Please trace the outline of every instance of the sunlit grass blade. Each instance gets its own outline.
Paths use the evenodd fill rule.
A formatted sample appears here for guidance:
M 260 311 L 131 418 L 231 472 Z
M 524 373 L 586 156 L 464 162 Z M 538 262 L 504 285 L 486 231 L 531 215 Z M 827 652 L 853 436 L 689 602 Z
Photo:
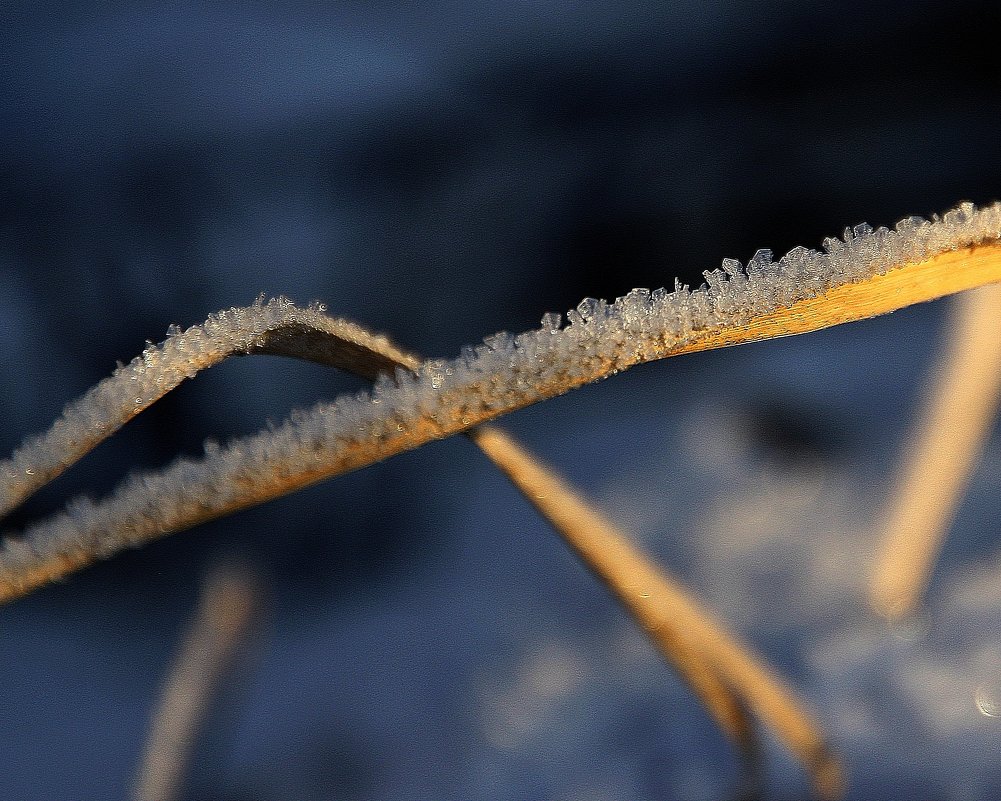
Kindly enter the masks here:
M 720 693 L 721 685 L 736 693 L 775 733 L 807 768 L 818 796 L 825 799 L 838 798 L 842 791 L 842 772 L 819 727 L 791 689 L 696 602 L 690 594 L 651 562 L 603 515 L 547 467 L 537 462 L 502 432 L 482 427 L 470 435 L 571 545 L 595 574 L 602 579 L 668 659 L 675 664 L 708 709 L 720 720 L 730 720 L 726 727 L 743 737 L 745 723 L 734 714 L 729 692 Z
M 557 477 L 554 471 L 518 444 L 509 434 L 494 426 L 484 426 L 467 432 L 470 438 L 568 542 L 589 568 L 610 587 L 661 653 L 699 699 L 712 718 L 740 751 L 748 787 L 756 785 L 760 779 L 759 746 L 752 720 L 748 717 L 747 698 L 720 675 L 714 652 L 689 634 L 695 606 L 684 590 L 636 552 L 630 551 L 635 560 L 644 562 L 647 572 L 661 575 L 663 582 L 672 588 L 672 594 L 660 593 L 656 598 L 625 590 L 632 580 L 624 573 L 630 566 L 618 556 L 631 548 L 626 539 L 612 524 Z M 723 638 L 729 636 L 721 629 L 716 629 L 716 636 Z
M 22 496 L 86 453 L 134 415 L 177 386 L 183 380 L 234 355 L 260 353 L 298 357 L 341 369 L 372 379 L 394 367 L 413 371 L 421 364 L 418 357 L 399 348 L 383 336 L 374 334 L 346 321 L 329 317 L 320 308 L 300 309 L 281 298 L 242 309 L 232 309 L 214 316 L 205 323 L 174 334 L 163 344 L 147 348 L 142 357 L 122 368 L 70 407 L 50 431 L 23 446 L 10 461 L 35 465 L 33 471 L 13 488 L 9 487 L 8 497 Z M 678 642 L 673 660 L 677 669 L 692 682 L 725 732 L 741 747 L 745 762 L 753 769 L 753 733 L 740 702 L 699 659 L 698 655 Z M 163 766 L 173 764 L 161 755 L 171 750 L 165 744 L 178 725 L 168 726 L 174 718 L 159 716 L 150 745 L 157 750 L 145 761 L 143 788 L 162 783 Z M 45 463 L 45 455 L 59 446 L 73 420 L 83 416 L 102 422 L 89 428 L 86 437 L 72 437 L 73 448 L 63 445 L 65 457 Z M 143 404 L 136 404 L 131 396 L 143 391 Z M 146 797 L 159 797 L 150 790 Z
M 103 501 L 72 501 L 66 512 L 31 526 L 21 537 L 9 538 L 0 552 L 0 601 L 10 599 L 118 551 L 279 496 L 475 426 L 641 363 L 674 355 L 815 330 L 868 317 L 977 286 L 1001 281 L 1001 204 L 978 210 L 966 203 L 933 222 L 904 220 L 895 231 L 860 229 L 825 243 L 827 254 L 797 249 L 778 262 L 756 257 L 745 270 L 725 262 L 725 270 L 707 274 L 708 288 L 653 293 L 637 290 L 611 305 L 589 300 L 568 315 L 571 324 L 563 328 L 548 314 L 541 329 L 513 337 L 497 336 L 456 360 L 426 360 L 414 374 L 399 370 L 395 379 L 377 380 L 372 392 L 322 403 L 270 431 L 238 439 L 198 460 L 181 459 L 162 471 L 131 477 Z
M 212 701 L 248 640 L 260 611 L 261 599 L 256 577 L 247 567 L 231 563 L 217 566 L 205 579 L 197 611 L 184 632 L 182 641 L 167 676 L 150 726 L 133 793 L 133 801 L 176 801 L 183 797 L 184 785 L 198 732 L 207 716 Z
M 891 619 L 900 619 L 914 612 L 927 585 L 938 553 L 1001 405 L 1001 285 L 984 286 L 957 298 L 946 347 L 931 381 L 931 390 L 886 510 L 871 589 L 871 602 L 876 610 Z

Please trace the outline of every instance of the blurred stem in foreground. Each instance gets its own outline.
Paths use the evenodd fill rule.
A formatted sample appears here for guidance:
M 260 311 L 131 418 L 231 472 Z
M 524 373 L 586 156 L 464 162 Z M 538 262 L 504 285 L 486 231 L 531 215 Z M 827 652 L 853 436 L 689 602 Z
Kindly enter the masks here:
M 205 578 L 198 607 L 186 630 L 163 687 L 151 726 L 136 780 L 132 801 L 174 801 L 181 799 L 198 733 L 209 712 L 213 700 L 248 643 L 261 609 L 260 589 L 256 575 L 246 566 L 232 561 L 216 566 Z
M 931 381 L 931 389 L 884 514 L 882 533 L 870 593 L 871 604 L 878 612 L 895 621 L 914 613 L 928 584 L 934 564 L 998 412 L 1001 395 L 1001 283 L 970 290 L 957 298 L 947 343 Z

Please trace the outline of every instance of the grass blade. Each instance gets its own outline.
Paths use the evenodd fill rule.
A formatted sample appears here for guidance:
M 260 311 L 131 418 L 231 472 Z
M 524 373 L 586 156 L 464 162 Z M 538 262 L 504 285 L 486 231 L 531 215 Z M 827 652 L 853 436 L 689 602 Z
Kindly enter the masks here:
M 267 354 L 304 358 L 335 366 L 371 379 L 400 365 L 415 369 L 420 360 L 398 348 L 385 337 L 371 333 L 348 321 L 326 315 L 322 307 L 299 308 L 283 297 L 264 302 L 261 297 L 253 306 L 229 309 L 210 316 L 204 324 L 172 332 L 162 344 L 148 346 L 144 352 L 70 404 L 47 432 L 29 439 L 0 465 L 0 518 L 7 514 L 137 415 L 184 381 L 234 355 Z
M 217 567 L 206 577 L 197 611 L 185 631 L 181 645 L 168 674 L 151 725 L 133 792 L 133 801 L 173 801 L 182 798 L 183 787 L 197 734 L 207 714 L 211 702 L 248 638 L 258 616 L 260 600 L 256 579 L 247 568 L 230 564 Z
M 683 676 L 706 707 L 738 741 L 750 734 L 739 708 L 733 707 L 731 691 L 768 725 L 808 770 L 817 796 L 826 800 L 841 797 L 843 781 L 841 767 L 829 748 L 819 727 L 792 691 L 780 679 L 707 612 L 681 586 L 653 564 L 607 518 L 558 477 L 553 470 L 538 463 L 503 432 L 482 427 L 469 435 L 559 532 L 636 619 L 654 643 Z
M 23 445 L 6 464 L 30 464 L 33 468 L 7 489 L 6 499 L 12 504 L 38 488 L 117 430 L 139 411 L 146 408 L 186 379 L 234 355 L 259 353 L 297 357 L 342 369 L 373 380 L 380 374 L 396 368 L 414 371 L 421 363 L 418 357 L 397 347 L 384 336 L 376 335 L 346 321 L 329 317 L 320 308 L 300 309 L 281 298 L 242 309 L 233 309 L 213 316 L 204 324 L 176 333 L 161 345 L 148 347 L 143 355 L 119 370 L 69 407 L 48 432 Z M 177 785 L 180 739 L 195 723 L 198 706 L 190 706 L 209 689 L 193 686 L 188 663 L 209 660 L 212 646 L 225 647 L 226 643 L 206 639 L 218 631 L 221 597 L 229 582 L 227 576 L 212 576 L 206 590 L 203 607 L 173 673 L 150 742 L 136 798 L 164 798 L 170 796 L 165 788 Z M 703 700 L 710 713 L 741 750 L 751 775 L 756 751 L 753 730 L 740 701 L 724 686 L 694 650 L 679 641 L 667 657 Z M 86 437 L 67 434 L 81 417 L 91 418 Z M 46 461 L 45 456 L 58 450 L 62 458 Z M 141 405 L 132 400 L 137 392 L 143 393 Z M 189 696 L 187 701 L 176 696 L 183 691 Z M 531 463 L 528 453 L 521 458 Z M 201 677 L 209 682 L 210 672 Z M 494 437 L 506 436 L 495 430 Z
M 1001 398 L 1001 284 L 979 288 L 957 298 L 953 324 L 948 334 L 949 340 L 933 379 L 931 391 L 886 511 L 870 593 L 872 607 L 891 620 L 898 620 L 914 612 L 927 585 L 936 558 L 996 416 Z
M 568 315 L 572 324 L 562 329 L 547 316 L 542 329 L 511 338 L 490 338 L 475 353 L 453 361 L 431 360 L 420 365 L 416 376 L 398 371 L 396 380 L 377 381 L 372 393 L 321 404 L 272 430 L 236 440 L 201 460 L 181 459 L 162 471 L 131 477 L 103 501 L 76 500 L 62 513 L 32 526 L 20 537 L 7 539 L 0 554 L 0 601 L 10 599 L 118 551 L 279 496 L 469 428 L 637 364 L 674 355 L 815 330 L 892 311 L 905 306 L 1001 280 L 1001 203 L 978 211 L 967 204 L 932 222 L 901 221 L 896 231 L 859 229 L 846 232 L 845 241 L 828 240 L 826 254 L 797 249 L 775 264 L 762 257 L 741 270 L 728 263 L 725 270 L 707 274 L 708 288 L 655 293 L 635 291 L 611 305 L 589 300 Z

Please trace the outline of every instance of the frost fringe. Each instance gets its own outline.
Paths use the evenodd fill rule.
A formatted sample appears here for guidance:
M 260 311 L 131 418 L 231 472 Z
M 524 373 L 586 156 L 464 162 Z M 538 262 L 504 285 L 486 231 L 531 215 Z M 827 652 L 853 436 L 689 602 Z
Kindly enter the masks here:
M 99 503 L 85 498 L 71 501 L 65 512 L 30 527 L 21 537 L 7 539 L 0 553 L 0 599 L 13 597 L 34 586 L 121 550 L 394 455 L 643 362 L 682 352 L 712 332 L 739 327 L 808 299 L 954 251 L 997 242 L 1001 236 L 1001 203 L 978 209 L 966 202 L 938 219 L 906 218 L 893 231 L 860 226 L 845 231 L 844 240 L 825 239 L 823 253 L 797 247 L 776 263 L 768 251 L 759 251 L 746 267 L 726 259 L 721 269 L 705 273 L 707 285 L 694 291 L 677 285 L 674 292 L 635 290 L 611 304 L 589 298 L 567 314 L 568 324 L 562 328 L 560 315 L 546 314 L 540 329 L 515 336 L 498 333 L 452 360 L 428 360 L 412 372 L 402 369 L 378 377 L 371 391 L 343 397 L 295 414 L 278 428 L 235 440 L 223 448 L 207 445 L 203 460 L 181 458 L 162 471 L 133 476 Z M 0 472 L 8 487 L 21 485 L 32 470 L 38 475 L 62 470 L 61 447 L 77 448 L 97 429 L 120 426 L 118 399 L 104 396 L 111 384 L 103 383 L 68 408 L 50 432 L 23 445 Z M 150 347 L 115 380 L 143 385 L 136 406 L 148 405 L 158 381 L 148 365 L 174 353 L 180 361 L 167 369 L 174 386 L 198 368 L 203 354 L 195 335 L 175 330 L 159 348 Z M 296 337 L 274 339 L 280 345 L 269 351 L 253 337 L 264 336 L 252 323 L 255 314 L 323 315 L 320 308 L 301 310 L 280 301 L 221 313 L 194 330 L 208 331 L 217 323 L 233 326 L 229 352 L 294 352 Z M 0 492 L 0 498 L 17 497 L 17 488 Z M 1001 280 L 1001 273 L 977 281 Z

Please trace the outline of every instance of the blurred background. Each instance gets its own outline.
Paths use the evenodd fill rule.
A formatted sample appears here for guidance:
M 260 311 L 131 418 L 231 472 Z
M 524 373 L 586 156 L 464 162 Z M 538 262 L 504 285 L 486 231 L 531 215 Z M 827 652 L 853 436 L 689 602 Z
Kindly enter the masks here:
M 521 331 L 589 296 L 611 299 L 633 288 L 702 282 L 701 271 L 768 247 L 780 255 L 864 221 L 878 225 L 1001 197 L 999 66 L 995 47 L 1001 12 L 993 3 L 525 3 L 286 3 L 6 3 L 0 13 L 0 408 L 3 453 L 49 425 L 66 403 L 167 332 L 267 292 L 326 305 L 427 355 L 448 356 L 498 330 Z M 209 562 L 231 555 L 252 561 L 266 586 L 265 614 L 247 655 L 214 706 L 183 797 L 229 801 L 349 799 L 728 799 L 736 789 L 737 764 L 725 741 L 631 621 L 470 443 L 455 438 L 118 557 L 0 610 L 0 797 L 25 800 L 128 798 L 156 698 Z M 1001 441 L 993 434 L 916 621 L 891 630 L 867 613 L 863 600 L 878 517 L 942 338 L 949 304 L 935 303 L 842 329 L 652 364 L 506 418 L 503 424 L 573 481 L 777 667 L 810 703 L 848 765 L 851 798 L 987 799 L 1001 794 L 1001 719 L 980 714 L 974 696 L 1001 690 L 1001 564 L 996 537 Z M 203 440 L 245 434 L 361 383 L 316 366 L 259 357 L 234 360 L 194 379 L 154 406 L 4 522 L 15 531 L 81 493 L 103 496 L 127 473 L 200 452 Z M 767 742 L 767 798 L 802 798 L 806 781 L 777 744 Z

